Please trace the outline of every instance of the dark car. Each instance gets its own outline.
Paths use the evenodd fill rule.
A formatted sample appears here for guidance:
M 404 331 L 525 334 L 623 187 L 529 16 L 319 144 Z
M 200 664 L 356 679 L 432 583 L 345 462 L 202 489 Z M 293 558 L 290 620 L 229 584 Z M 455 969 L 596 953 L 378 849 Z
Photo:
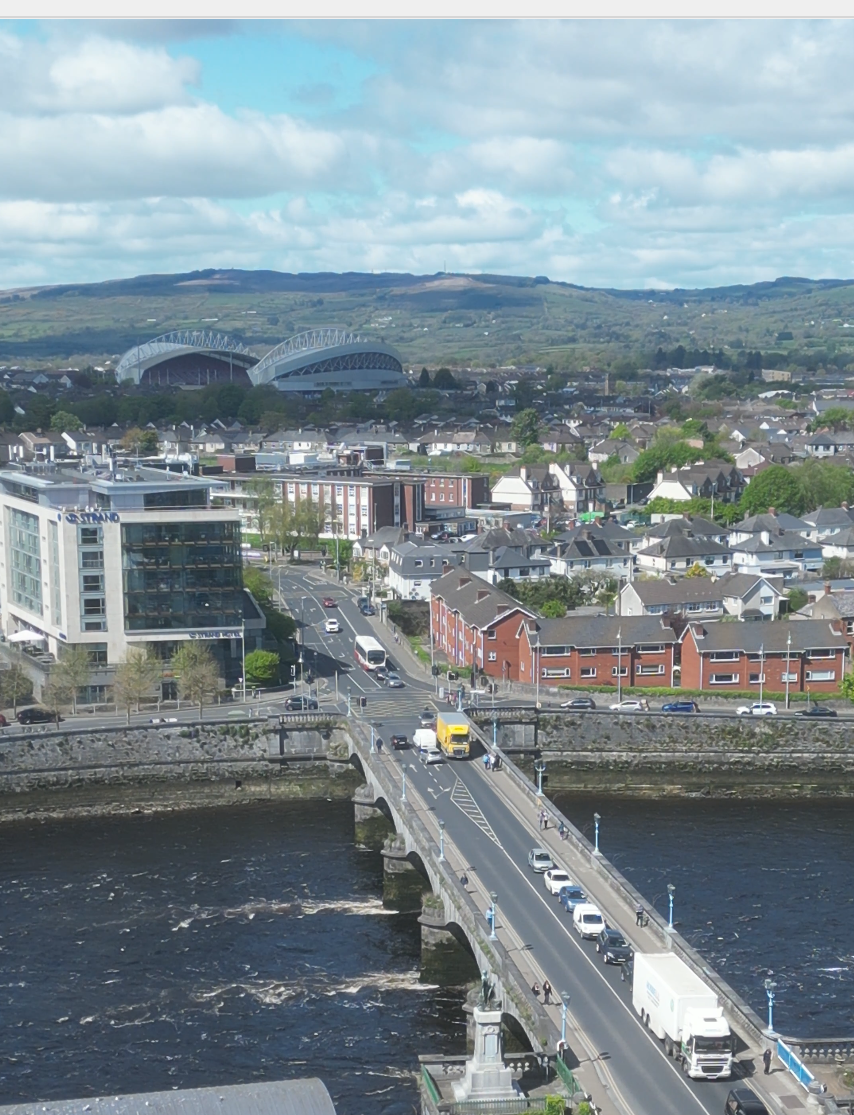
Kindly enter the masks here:
M 769 1115 L 768 1109 L 760 1099 L 749 1089 L 745 1087 L 738 1087 L 731 1090 L 728 1094 L 724 1110 L 724 1115 Z
M 286 698 L 285 705 L 286 711 L 296 711 L 317 710 L 319 707 L 317 699 L 301 696 Z
M 372 616 L 376 615 L 376 611 L 374 607 L 368 603 L 364 605 L 360 606 L 360 611 L 363 616 Z
M 391 745 L 393 749 L 398 750 L 406 749 L 409 745 L 408 737 L 403 734 L 393 734 L 391 737 Z
M 562 703 L 560 707 L 564 709 L 575 710 L 595 710 L 596 706 L 595 702 L 592 698 L 582 697 L 578 697 Z
M 20 710 L 17 715 L 17 720 L 20 725 L 29 725 L 39 723 L 58 723 L 62 718 L 55 712 L 39 707 L 31 707 Z
M 381 684 L 384 684 L 388 678 L 388 670 L 384 667 L 378 667 L 373 673 L 375 680 Z
M 662 712 L 673 713 L 694 713 L 700 711 L 698 704 L 694 701 L 683 700 L 666 703 L 662 707 Z
M 803 716 L 833 718 L 837 717 L 837 711 L 824 704 L 817 704 L 813 703 L 804 709 L 799 710 L 799 714 Z
M 599 934 L 596 939 L 596 949 L 602 956 L 604 963 L 624 964 L 633 956 L 631 947 L 618 929 L 606 926 Z

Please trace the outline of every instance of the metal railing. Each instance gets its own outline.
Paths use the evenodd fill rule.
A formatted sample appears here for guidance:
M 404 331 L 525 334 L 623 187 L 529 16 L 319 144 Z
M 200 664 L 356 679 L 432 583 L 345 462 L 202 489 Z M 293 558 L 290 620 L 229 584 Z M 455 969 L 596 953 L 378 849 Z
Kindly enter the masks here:
M 559 1055 L 554 1061 L 554 1065 L 557 1075 L 565 1087 L 570 1098 L 579 1092 L 584 1092 L 571 1070 L 565 1063 Z

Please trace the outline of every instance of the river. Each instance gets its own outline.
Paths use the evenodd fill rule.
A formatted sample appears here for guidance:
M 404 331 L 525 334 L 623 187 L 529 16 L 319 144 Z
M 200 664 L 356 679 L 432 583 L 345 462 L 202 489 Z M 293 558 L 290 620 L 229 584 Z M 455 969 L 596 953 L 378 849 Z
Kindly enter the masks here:
M 0 1103 L 318 1075 L 327 1083 L 340 1115 L 362 1114 L 397 1115 L 417 1109 L 417 1054 L 464 1052 L 463 992 L 419 983 L 420 936 L 415 919 L 386 912 L 381 905 L 381 857 L 354 848 L 352 805 L 320 801 L 177 814 L 11 825 L 0 830 L 0 1003 Z M 573 821 L 590 830 L 594 808 L 602 814 L 601 847 L 661 910 L 666 909 L 666 883 L 676 884 L 676 923 L 758 1010 L 764 1011 L 763 978 L 771 967 L 779 984 L 777 1023 L 785 1033 L 851 1032 L 852 906 L 854 899 L 854 819 L 846 803 L 614 802 L 569 798 L 561 803 Z

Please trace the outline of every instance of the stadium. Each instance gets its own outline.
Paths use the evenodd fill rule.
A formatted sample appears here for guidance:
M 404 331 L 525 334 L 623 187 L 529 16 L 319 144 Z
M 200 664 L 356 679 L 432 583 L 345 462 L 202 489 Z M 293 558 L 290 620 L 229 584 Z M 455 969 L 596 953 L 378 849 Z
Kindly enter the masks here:
M 161 336 L 134 347 L 124 354 L 115 369 L 118 383 L 128 380 L 139 386 L 204 386 L 221 383 L 237 383 L 249 386 L 248 369 L 257 363 L 257 359 L 241 344 L 222 334 L 203 331 L 176 331 Z
M 130 349 L 121 359 L 115 369 L 118 382 L 129 380 L 140 386 L 201 386 L 228 382 L 248 385 L 271 384 L 281 391 L 311 394 L 323 391 L 390 390 L 407 384 L 399 354 L 390 346 L 337 328 L 325 328 L 300 333 L 277 345 L 259 361 L 246 347 L 224 335 L 206 332 L 177 332 L 166 334 Z

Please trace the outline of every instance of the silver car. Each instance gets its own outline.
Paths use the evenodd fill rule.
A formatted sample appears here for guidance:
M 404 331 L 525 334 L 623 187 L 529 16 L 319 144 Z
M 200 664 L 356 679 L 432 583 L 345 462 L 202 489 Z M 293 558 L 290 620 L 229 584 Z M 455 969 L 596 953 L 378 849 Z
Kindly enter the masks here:
M 555 865 L 549 852 L 540 847 L 535 847 L 529 852 L 528 859 L 528 864 L 535 873 L 541 874 L 554 868 Z

